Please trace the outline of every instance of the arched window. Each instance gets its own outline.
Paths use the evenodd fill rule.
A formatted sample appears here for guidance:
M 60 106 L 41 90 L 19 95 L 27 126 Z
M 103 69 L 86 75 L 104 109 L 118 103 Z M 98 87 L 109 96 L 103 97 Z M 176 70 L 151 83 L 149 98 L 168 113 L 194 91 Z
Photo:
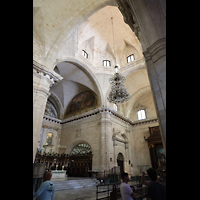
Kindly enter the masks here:
M 78 144 L 78 145 L 74 147 L 71 153 L 72 155 L 76 155 L 87 154 L 92 153 L 91 148 L 88 144 L 82 143 L 83 144 Z
M 145 110 L 140 110 L 137 112 L 138 120 L 141 120 L 146 119 L 146 115 Z

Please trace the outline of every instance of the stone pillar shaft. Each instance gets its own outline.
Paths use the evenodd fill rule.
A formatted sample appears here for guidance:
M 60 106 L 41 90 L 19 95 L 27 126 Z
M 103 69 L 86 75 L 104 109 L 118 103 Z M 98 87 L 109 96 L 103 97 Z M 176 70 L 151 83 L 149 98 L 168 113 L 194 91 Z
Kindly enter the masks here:
M 48 79 L 39 75 L 34 74 L 33 77 L 33 163 L 34 161 L 36 152 L 38 144 L 38 139 L 39 139 L 42 126 L 42 124 L 45 108 L 47 100 L 50 94 L 49 90 L 50 86 Z
M 101 168 L 100 171 L 108 171 L 111 167 L 112 169 L 112 163 L 110 164 L 111 161 L 110 160 L 111 155 L 113 155 L 113 145 L 112 145 L 108 143 L 112 142 L 112 123 L 110 118 L 110 114 L 105 112 L 101 114 L 101 119 L 99 123 L 101 127 L 100 134 L 100 143 L 101 141 L 100 148 L 100 164 Z
M 166 42 L 165 38 L 160 40 L 156 42 L 144 52 L 144 55 L 146 59 L 147 65 L 147 69 L 150 83 L 154 100 L 158 118 L 163 144 L 166 153 Z
M 51 86 L 55 85 L 57 83 L 63 79 L 60 75 L 54 72 L 50 72 L 46 70 L 42 69 L 45 67 L 35 61 L 33 61 L 33 162 L 34 162 L 39 139 L 42 126 L 43 118 L 45 110 L 46 104 L 48 98 L 51 93 L 49 91 Z

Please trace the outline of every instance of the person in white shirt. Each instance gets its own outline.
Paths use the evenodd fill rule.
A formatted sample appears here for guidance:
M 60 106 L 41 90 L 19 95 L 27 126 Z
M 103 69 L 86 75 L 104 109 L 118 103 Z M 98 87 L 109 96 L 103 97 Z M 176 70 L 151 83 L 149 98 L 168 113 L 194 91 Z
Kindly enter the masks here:
M 120 192 L 123 200 L 132 200 L 136 198 L 136 197 L 133 191 L 129 185 L 128 184 L 129 180 L 128 173 L 125 173 L 125 171 L 122 175 L 122 179 L 123 181 L 120 186 Z

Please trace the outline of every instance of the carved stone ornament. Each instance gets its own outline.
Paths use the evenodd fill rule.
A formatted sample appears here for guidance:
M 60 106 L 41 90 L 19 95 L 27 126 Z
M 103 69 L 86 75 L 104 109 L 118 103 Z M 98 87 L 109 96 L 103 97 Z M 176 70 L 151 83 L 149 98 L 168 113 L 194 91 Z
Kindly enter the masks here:
M 47 78 L 50 82 L 50 87 L 57 84 L 59 82 L 64 78 L 62 77 L 58 74 L 55 72 L 50 72 L 46 70 L 42 69 L 44 68 L 43 65 L 40 64 L 33 60 L 33 71 L 38 74 L 42 76 Z

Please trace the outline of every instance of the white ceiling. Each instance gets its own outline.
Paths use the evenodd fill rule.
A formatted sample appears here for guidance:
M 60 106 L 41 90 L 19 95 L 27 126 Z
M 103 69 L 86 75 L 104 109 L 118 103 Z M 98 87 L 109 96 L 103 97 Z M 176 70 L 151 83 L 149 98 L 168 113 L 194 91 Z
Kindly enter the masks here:
M 103 59 L 112 55 L 117 57 L 117 64 L 119 64 L 121 68 L 126 67 L 127 64 L 126 57 L 128 53 L 134 51 L 137 61 L 143 58 L 141 45 L 137 38 L 128 25 L 124 23 L 123 17 L 116 4 L 115 0 L 50 0 L 46 1 L 38 0 L 33 0 L 33 56 L 35 60 L 42 64 L 51 71 L 53 69 L 63 77 L 63 81 L 52 87 L 50 91 L 56 96 L 63 109 L 60 113 L 64 113 L 68 105 L 75 95 L 84 90 L 90 90 L 96 93 L 100 100 L 103 94 L 105 100 L 110 86 L 109 83 L 108 78 L 104 76 L 104 72 L 108 74 L 108 69 L 102 67 L 102 61 Z M 145 87 L 150 84 L 146 79 L 146 72 L 137 73 L 130 69 L 131 75 L 128 71 L 128 67 L 126 71 L 127 80 L 125 84 L 130 94 L 131 95 L 141 88 Z M 93 55 L 92 59 L 85 63 L 88 67 L 91 73 L 87 73 L 82 67 L 75 63 L 63 61 L 57 63 L 56 61 L 63 57 L 68 56 L 73 57 L 80 60 L 81 50 L 86 41 L 89 46 Z M 145 77 L 145 80 L 141 81 L 141 77 Z M 112 25 L 111 16 L 113 19 L 113 28 Z M 114 31 L 114 39 L 113 36 L 112 27 Z M 134 80 L 139 81 L 137 85 Z M 135 76 L 138 75 L 136 79 L 132 77 Z M 112 74 L 112 69 L 109 73 Z M 112 65 L 114 65 L 113 60 L 112 61 Z M 144 69 L 144 63 L 142 67 Z M 133 69 L 135 66 L 131 66 Z

